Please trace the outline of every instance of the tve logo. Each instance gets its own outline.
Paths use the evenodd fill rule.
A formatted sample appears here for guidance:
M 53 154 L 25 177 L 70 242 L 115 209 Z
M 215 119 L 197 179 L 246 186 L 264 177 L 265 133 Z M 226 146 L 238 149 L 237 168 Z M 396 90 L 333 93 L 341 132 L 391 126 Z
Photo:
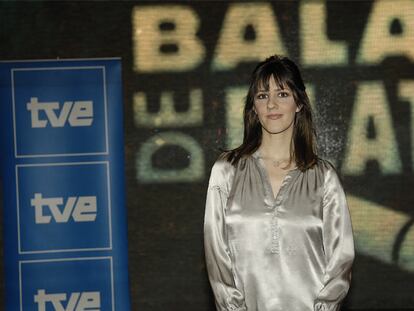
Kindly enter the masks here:
M 65 101 L 62 106 L 59 102 L 39 102 L 37 97 L 32 97 L 27 105 L 27 109 L 31 112 L 31 124 L 32 128 L 45 128 L 49 123 L 51 127 L 63 127 L 68 123 L 71 127 L 82 126 L 91 126 L 93 119 L 93 101 Z M 41 112 L 45 113 L 45 119 L 41 119 Z
M 19 252 L 23 254 L 28 253 L 40 253 L 62 251 L 71 251 L 110 250 L 112 246 L 111 219 L 109 178 L 109 164 L 105 161 L 94 162 L 29 164 L 17 165 L 18 222 L 19 234 Z
M 46 311 L 46 307 L 49 302 L 56 311 L 100 311 L 100 292 L 78 292 L 72 293 L 68 296 L 66 293 L 62 293 L 48 294 L 45 289 L 40 289 L 34 296 L 34 300 L 38 307 L 37 311 Z
M 31 204 L 35 209 L 35 224 L 46 224 L 50 223 L 52 219 L 57 223 L 67 223 L 71 216 L 74 222 L 88 222 L 95 221 L 96 217 L 97 207 L 96 200 L 97 202 L 96 196 L 91 196 L 69 197 L 64 203 L 64 198 L 58 197 L 44 198 L 42 193 L 35 193 L 33 198 L 31 200 Z M 44 208 L 49 210 L 50 214 L 49 215 L 44 210 Z M 63 206 L 63 210 L 59 209 L 62 204 Z
M 107 103 L 105 68 L 98 66 L 92 67 L 72 67 L 16 68 L 12 69 L 15 143 L 15 157 L 21 157 L 61 156 L 82 155 L 93 155 L 108 154 Z
M 21 311 L 113 311 L 113 272 L 112 257 L 87 257 L 85 258 L 75 258 L 32 260 L 21 261 L 19 265 L 19 271 L 21 279 L 20 289 L 22 300 Z

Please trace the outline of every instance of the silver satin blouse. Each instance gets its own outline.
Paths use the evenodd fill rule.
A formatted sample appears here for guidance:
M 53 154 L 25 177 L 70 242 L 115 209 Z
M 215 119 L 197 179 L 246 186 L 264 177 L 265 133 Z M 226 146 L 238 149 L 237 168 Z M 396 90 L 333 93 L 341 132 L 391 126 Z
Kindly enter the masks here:
M 351 268 L 354 257 L 354 245 L 350 215 L 341 181 L 333 165 L 325 159 L 319 159 L 317 165 L 303 172 L 296 168 L 287 173 L 275 198 L 262 160 L 257 150 L 253 155 L 240 160 L 236 167 L 224 160 L 217 160 L 212 169 L 207 194 L 204 227 L 204 244 L 208 276 L 214 293 L 217 310 L 222 311 L 320 311 L 340 310 L 340 306 L 349 289 L 351 277 Z

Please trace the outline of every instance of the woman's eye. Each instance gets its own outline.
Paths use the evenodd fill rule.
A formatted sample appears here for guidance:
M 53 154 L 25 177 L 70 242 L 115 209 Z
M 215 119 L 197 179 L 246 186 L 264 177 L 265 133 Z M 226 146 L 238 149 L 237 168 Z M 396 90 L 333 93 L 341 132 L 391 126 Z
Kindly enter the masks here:
M 267 98 L 267 94 L 261 93 L 262 94 L 257 94 L 256 98 L 259 99 L 266 99 Z
M 289 95 L 289 93 L 287 92 L 281 92 L 277 95 L 279 95 L 279 97 L 288 97 Z

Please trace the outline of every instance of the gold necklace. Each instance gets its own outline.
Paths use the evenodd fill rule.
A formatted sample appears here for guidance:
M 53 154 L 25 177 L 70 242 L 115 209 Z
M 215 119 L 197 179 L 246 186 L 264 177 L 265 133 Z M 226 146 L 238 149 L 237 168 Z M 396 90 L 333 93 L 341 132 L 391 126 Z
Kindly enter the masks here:
M 264 160 L 270 160 L 273 166 L 277 168 L 280 168 L 280 165 L 283 163 L 288 163 L 289 161 L 289 159 L 284 159 L 276 160 L 269 157 L 265 157 L 259 156 Z
M 290 161 L 288 160 L 284 159 L 286 160 L 272 160 L 272 163 L 274 167 L 281 167 L 279 166 L 283 163 L 287 163 Z

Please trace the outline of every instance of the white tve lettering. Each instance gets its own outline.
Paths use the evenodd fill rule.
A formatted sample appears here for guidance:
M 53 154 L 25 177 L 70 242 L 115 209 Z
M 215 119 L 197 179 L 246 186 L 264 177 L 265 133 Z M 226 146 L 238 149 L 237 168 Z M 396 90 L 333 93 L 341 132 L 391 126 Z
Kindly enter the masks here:
M 43 198 L 42 193 L 35 193 L 33 198 L 31 200 L 31 204 L 35 209 L 35 224 L 47 224 L 51 222 L 52 218 L 58 223 L 67 223 L 71 217 L 76 222 L 88 222 L 95 221 L 97 214 L 97 200 L 96 196 L 91 196 L 69 197 L 66 202 L 60 197 Z M 58 207 L 63 205 L 63 209 Z M 48 209 L 50 213 L 46 214 Z
M 69 294 L 69 300 L 66 293 L 47 294 L 44 289 L 39 289 L 34 296 L 34 300 L 38 307 L 37 311 L 46 311 L 46 307 L 48 303 L 52 304 L 55 311 L 100 311 L 101 306 L 100 297 L 100 292 L 76 292 Z
M 27 104 L 27 108 L 31 113 L 31 124 L 32 128 L 45 128 L 48 124 L 50 122 L 51 127 L 64 127 L 68 121 L 70 126 L 74 127 L 87 126 L 91 126 L 93 119 L 93 101 L 64 101 L 63 106 L 58 102 L 39 102 L 37 97 L 32 97 Z M 44 114 L 40 114 L 40 112 L 44 112 Z

